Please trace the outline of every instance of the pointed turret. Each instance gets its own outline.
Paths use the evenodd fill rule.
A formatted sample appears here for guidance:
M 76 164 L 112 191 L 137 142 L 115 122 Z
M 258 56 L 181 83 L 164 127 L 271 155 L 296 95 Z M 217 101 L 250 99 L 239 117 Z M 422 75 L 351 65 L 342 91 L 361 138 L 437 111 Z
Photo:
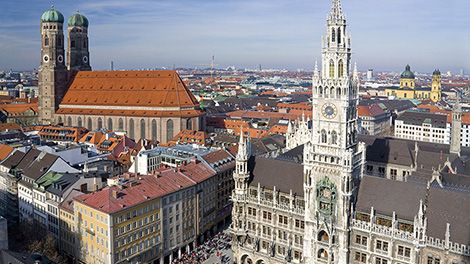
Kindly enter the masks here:
M 357 67 L 357 63 L 354 63 L 353 75 L 353 79 L 354 81 L 358 81 L 359 79 L 359 77 Z
M 343 13 L 341 4 L 341 0 L 332 0 L 332 7 L 329 15 L 329 19 L 332 20 L 344 20 L 345 18 Z
M 241 127 L 240 130 L 240 136 L 239 143 L 238 147 L 237 160 L 244 161 L 248 160 L 248 152 L 249 154 L 248 148 L 248 144 L 247 140 L 245 140 L 244 136 L 243 127 Z
M 316 59 L 315 61 L 314 72 L 314 77 L 319 77 L 318 63 Z
M 289 119 L 287 130 L 287 134 L 289 134 L 293 133 L 293 130 L 292 123 Z
M 462 109 L 460 103 L 460 98 L 457 98 L 457 100 L 453 107 L 452 114 L 452 121 L 451 136 L 451 140 L 450 153 L 456 154 L 460 156 L 461 146 L 461 131 Z

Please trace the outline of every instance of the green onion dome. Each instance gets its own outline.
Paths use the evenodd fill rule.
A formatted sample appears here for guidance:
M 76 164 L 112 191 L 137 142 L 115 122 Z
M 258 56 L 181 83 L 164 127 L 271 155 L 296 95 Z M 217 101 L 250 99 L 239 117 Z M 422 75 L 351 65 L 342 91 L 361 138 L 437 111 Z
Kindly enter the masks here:
M 53 5 L 51 8 L 43 13 L 41 17 L 41 21 L 44 22 L 48 22 L 63 23 L 64 21 L 64 16 L 57 10 L 56 10 Z
M 401 75 L 401 78 L 410 79 L 414 79 L 415 77 L 414 73 L 411 70 L 409 65 L 406 65 L 405 70 Z
M 69 16 L 68 22 L 68 26 L 71 27 L 77 26 L 78 27 L 88 27 L 88 19 L 83 15 L 77 12 L 70 17 Z

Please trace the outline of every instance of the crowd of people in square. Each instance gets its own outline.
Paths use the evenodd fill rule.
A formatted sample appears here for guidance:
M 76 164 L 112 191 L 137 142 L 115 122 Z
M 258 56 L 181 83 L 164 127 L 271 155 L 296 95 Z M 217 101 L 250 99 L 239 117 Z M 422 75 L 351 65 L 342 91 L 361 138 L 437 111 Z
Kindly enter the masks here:
M 222 232 L 220 232 L 202 244 L 197 246 L 194 250 L 188 253 L 182 254 L 180 258 L 174 260 L 172 263 L 177 264 L 198 264 L 202 263 L 206 260 L 214 253 L 220 259 L 220 263 L 230 263 L 230 258 L 223 253 L 223 250 L 229 249 L 231 240 L 230 236 Z

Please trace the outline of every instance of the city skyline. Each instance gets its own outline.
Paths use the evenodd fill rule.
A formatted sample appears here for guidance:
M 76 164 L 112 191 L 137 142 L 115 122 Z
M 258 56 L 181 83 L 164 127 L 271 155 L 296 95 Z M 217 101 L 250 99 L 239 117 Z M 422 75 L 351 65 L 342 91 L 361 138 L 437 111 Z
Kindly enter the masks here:
M 260 63 L 263 68 L 298 69 L 312 70 L 315 61 L 320 59 L 320 42 L 317 36 L 324 35 L 325 27 L 317 21 L 322 21 L 329 10 L 330 1 L 315 2 L 302 0 L 292 1 L 225 1 L 221 3 L 214 1 L 197 2 L 192 0 L 151 2 L 143 0 L 139 1 L 103 1 L 96 3 L 85 1 L 78 3 L 63 0 L 55 7 L 63 13 L 66 19 L 78 9 L 90 20 L 90 59 L 93 69 L 109 69 L 110 62 L 114 61 L 115 69 L 130 69 L 164 67 L 202 67 L 210 63 L 211 56 L 215 54 L 216 64 L 222 67 L 234 65 L 238 67 L 257 68 Z M 470 21 L 465 14 L 466 6 L 470 6 L 466 1 L 452 0 L 443 6 L 441 1 L 395 1 L 391 3 L 368 0 L 364 1 L 343 1 L 343 8 L 347 13 L 349 30 L 354 32 L 351 41 L 354 49 L 353 62 L 357 62 L 360 70 L 372 69 L 400 72 L 406 64 L 410 64 L 413 70 L 420 72 L 430 72 L 437 67 L 444 71 L 450 70 L 457 73 L 463 68 L 467 73 L 470 69 L 470 35 L 465 27 Z M 39 66 L 39 17 L 49 6 L 43 3 L 30 3 L 25 0 L 14 3 L 4 3 L 5 15 L 0 20 L 0 63 L 0 69 L 28 70 Z M 375 10 L 366 13 L 362 10 Z

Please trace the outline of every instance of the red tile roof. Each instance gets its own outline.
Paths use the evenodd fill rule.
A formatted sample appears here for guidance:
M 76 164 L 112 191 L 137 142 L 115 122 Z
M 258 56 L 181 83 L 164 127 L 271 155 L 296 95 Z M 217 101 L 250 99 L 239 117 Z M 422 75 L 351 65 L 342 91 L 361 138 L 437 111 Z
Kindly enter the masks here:
M 57 112 L 59 114 L 79 114 L 102 115 L 127 116 L 147 116 L 164 117 L 175 116 L 192 117 L 201 115 L 202 111 L 198 110 L 199 104 L 196 99 L 183 83 L 176 71 L 166 70 L 160 70 L 158 71 L 84 71 L 77 74 L 64 97 Z M 155 108 L 146 110 L 139 109 L 135 110 L 127 110 L 126 107 L 142 107 Z M 94 109 L 86 107 L 94 105 Z
M 380 106 L 376 104 L 373 104 L 369 106 L 361 105 L 357 107 L 358 115 L 359 116 L 366 116 L 373 117 L 385 114 L 385 112 Z
M 102 212 L 110 214 L 132 207 L 148 200 L 164 196 L 189 187 L 208 179 L 217 174 L 212 169 L 205 164 L 200 162 L 192 162 L 177 168 L 160 168 L 155 175 L 143 175 L 145 176 L 126 174 L 121 177 L 129 180 L 129 182 L 116 186 L 107 187 L 99 191 L 89 194 L 82 195 L 75 198 L 75 200 Z
M 99 191 L 92 193 L 79 196 L 74 199 L 76 201 L 91 207 L 102 212 L 110 214 L 123 210 L 124 210 L 149 200 L 154 199 L 190 186 L 194 183 L 185 177 L 179 177 L 177 176 L 172 178 L 166 177 L 159 177 L 152 175 L 147 175 L 145 176 L 132 177 L 129 182 L 120 186 L 115 186 L 107 187 Z
M 11 147 L 7 145 L 1 144 L 0 145 L 0 161 L 2 161 L 6 158 L 12 153 L 14 149 Z
M 21 126 L 19 124 L 15 123 L 0 123 L 0 131 L 4 131 L 8 129 L 9 130 L 21 130 Z

